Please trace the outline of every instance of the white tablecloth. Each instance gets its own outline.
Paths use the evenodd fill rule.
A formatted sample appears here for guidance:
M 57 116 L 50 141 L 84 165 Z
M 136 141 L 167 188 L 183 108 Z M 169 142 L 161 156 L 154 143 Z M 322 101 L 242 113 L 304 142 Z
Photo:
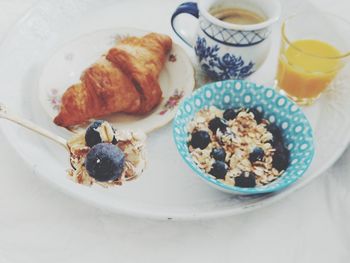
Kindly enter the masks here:
M 245 214 L 217 220 L 185 222 L 143 220 L 109 213 L 71 198 L 40 179 L 22 161 L 7 141 L 2 140 L 0 151 L 1 168 L 0 195 L 0 263 L 7 262 L 66 262 L 240 262 L 299 262 L 350 262 L 350 228 L 348 222 L 350 218 L 350 184 L 349 165 L 350 151 L 346 152 L 341 159 L 330 171 L 303 189 L 283 200 L 269 207 Z M 14 22 L 24 14 L 25 10 L 37 1 L 31 0 L 0 0 L 0 37 L 4 36 Z M 350 12 L 350 1 L 312 0 L 326 9 L 337 12 Z M 339 1 L 343 4 L 339 10 Z

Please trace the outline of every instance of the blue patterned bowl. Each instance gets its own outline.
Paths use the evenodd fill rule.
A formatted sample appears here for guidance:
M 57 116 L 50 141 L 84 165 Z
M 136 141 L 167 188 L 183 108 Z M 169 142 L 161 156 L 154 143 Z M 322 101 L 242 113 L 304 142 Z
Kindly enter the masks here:
M 229 80 L 208 84 L 195 91 L 191 97 L 186 98 L 180 106 L 173 122 L 173 135 L 178 151 L 186 163 L 191 167 L 194 172 L 211 185 L 219 189 L 230 193 L 241 194 L 258 194 L 278 191 L 290 185 L 303 175 L 310 165 L 314 154 L 313 134 L 312 129 L 307 119 L 299 107 L 293 102 L 273 89 L 240 80 Z M 253 188 L 242 188 L 225 184 L 215 179 L 201 170 L 194 162 L 188 150 L 187 141 L 188 136 L 187 125 L 193 118 L 196 112 L 205 107 L 213 105 L 221 109 L 242 107 L 247 108 L 255 107 L 264 113 L 264 118 L 275 124 L 282 129 L 284 141 L 290 151 L 290 164 L 282 176 L 275 181 L 266 185 Z

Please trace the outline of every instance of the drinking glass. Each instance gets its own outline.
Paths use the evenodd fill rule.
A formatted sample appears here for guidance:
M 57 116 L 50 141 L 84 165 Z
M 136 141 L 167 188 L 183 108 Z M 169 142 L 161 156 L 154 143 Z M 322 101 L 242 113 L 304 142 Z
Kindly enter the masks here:
M 336 15 L 315 11 L 297 14 L 290 17 L 285 20 L 282 26 L 282 39 L 279 57 L 277 76 L 277 88 L 288 96 L 300 105 L 310 105 L 330 86 L 337 88 L 337 79 L 341 71 L 350 70 L 346 66 L 349 60 L 350 54 L 350 22 Z

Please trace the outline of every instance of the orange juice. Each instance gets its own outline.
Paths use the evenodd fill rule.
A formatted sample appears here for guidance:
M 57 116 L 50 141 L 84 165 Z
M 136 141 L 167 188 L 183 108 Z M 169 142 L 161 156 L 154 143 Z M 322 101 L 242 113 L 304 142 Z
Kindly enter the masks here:
M 317 98 L 333 79 L 341 67 L 341 61 L 337 57 L 341 56 L 340 51 L 331 45 L 327 43 L 317 40 L 299 40 L 290 44 L 286 49 L 282 49 L 279 59 L 279 63 L 277 77 L 279 88 L 283 89 L 286 93 L 292 97 L 297 101 L 310 100 Z

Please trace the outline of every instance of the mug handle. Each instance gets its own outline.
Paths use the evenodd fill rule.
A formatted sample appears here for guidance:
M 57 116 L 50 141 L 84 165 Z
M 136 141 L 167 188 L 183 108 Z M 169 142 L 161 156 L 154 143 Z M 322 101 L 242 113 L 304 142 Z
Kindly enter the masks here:
M 180 38 L 182 40 L 188 45 L 191 47 L 193 47 L 193 45 L 189 39 L 188 33 L 187 35 L 184 31 L 185 30 L 180 30 L 183 32 L 181 32 L 176 29 L 175 22 L 175 18 L 179 15 L 184 13 L 189 14 L 197 18 L 198 20 L 199 14 L 198 6 L 196 2 L 186 2 L 177 7 L 171 18 L 171 25 L 174 31 Z

